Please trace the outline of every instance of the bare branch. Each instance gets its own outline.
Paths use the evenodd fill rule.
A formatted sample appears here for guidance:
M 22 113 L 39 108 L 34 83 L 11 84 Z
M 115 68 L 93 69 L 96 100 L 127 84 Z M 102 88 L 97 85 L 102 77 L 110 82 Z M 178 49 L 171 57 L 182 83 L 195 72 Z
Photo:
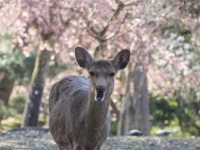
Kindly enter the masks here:
M 105 39 L 108 40 L 115 36 L 117 34 L 118 34 L 122 26 L 122 23 L 123 25 L 128 15 L 128 14 L 127 12 L 123 19 L 121 23 L 119 28 L 114 32 L 107 36 Z
M 82 19 L 83 19 L 86 24 L 86 29 L 89 34 L 93 37 L 97 39 L 98 39 L 98 33 L 91 25 L 91 21 L 85 16 L 83 14 L 80 10 L 75 9 L 71 7 L 64 7 L 59 4 L 59 3 L 55 3 L 57 4 L 59 8 L 63 9 L 67 9 L 70 10 L 75 13 L 79 14 Z
M 139 4 L 136 2 L 131 2 L 123 5 L 128 6 L 134 5 L 137 6 Z
M 90 35 L 94 38 L 101 42 L 104 42 L 110 39 L 116 35 L 117 34 L 118 34 L 121 28 L 121 27 L 125 20 L 128 15 L 129 14 L 126 14 L 122 21 L 120 26 L 116 31 L 105 37 L 103 37 L 107 31 L 112 21 L 114 21 L 114 19 L 118 17 L 118 16 L 125 6 L 133 5 L 134 3 L 132 2 L 128 4 L 123 4 L 122 2 L 118 1 L 118 6 L 116 10 L 115 10 L 113 14 L 108 21 L 106 26 L 105 26 L 101 32 L 96 31 L 94 27 L 92 25 L 90 20 L 85 16 L 83 14 L 80 10 L 75 9 L 71 7 L 64 7 L 57 3 L 58 4 L 60 8 L 64 9 L 68 9 L 72 11 L 73 12 L 78 13 L 82 19 L 83 19 L 86 24 L 86 28 L 85 28 L 86 30 L 89 34 Z
M 100 35 L 103 36 L 106 32 L 110 24 L 114 19 L 114 18 L 118 18 L 117 17 L 121 11 L 124 7 L 123 3 L 119 3 L 119 4 L 117 8 L 109 20 L 107 24 L 101 32 Z
M 62 36 L 64 32 L 69 25 L 71 20 L 73 17 L 72 15 L 69 19 L 68 18 L 65 22 L 63 19 L 60 13 L 59 12 L 59 17 L 61 22 L 64 26 L 63 27 L 61 31 L 60 29 L 60 33 L 59 31 L 57 38 L 58 36 L 58 38 Z
M 46 25 L 48 25 L 48 21 L 46 20 L 44 16 L 40 15 L 38 16 L 43 20 Z

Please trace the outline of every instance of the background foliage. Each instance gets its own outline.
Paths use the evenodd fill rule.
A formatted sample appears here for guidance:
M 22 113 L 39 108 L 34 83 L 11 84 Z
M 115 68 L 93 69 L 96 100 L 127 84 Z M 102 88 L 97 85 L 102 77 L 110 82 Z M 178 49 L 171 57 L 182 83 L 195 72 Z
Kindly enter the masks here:
M 37 53 L 44 49 L 49 52 L 48 75 L 44 77 L 46 82 L 40 107 L 39 126 L 47 126 L 48 122 L 48 97 L 49 91 L 53 83 L 65 76 L 71 74 L 87 74 L 84 70 L 80 69 L 75 62 L 74 53 L 74 47 L 79 46 L 85 47 L 95 58 L 112 58 L 116 52 L 126 48 L 130 49 L 131 53 L 131 57 L 129 65 L 125 71 L 118 75 L 112 103 L 112 123 L 111 134 L 116 136 L 118 128 L 118 124 L 123 121 L 119 118 L 124 105 L 126 110 L 131 109 L 136 112 L 146 106 L 150 107 L 150 112 L 143 112 L 148 116 L 144 119 L 151 121 L 151 135 L 160 129 L 172 130 L 173 136 L 200 136 L 200 79 L 200 2 L 197 0 L 166 0 L 160 1 L 146 0 L 142 1 L 138 0 L 107 0 L 100 2 L 96 0 L 73 1 L 65 0 L 67 1 L 46 0 L 42 1 L 34 0 L 23 0 L 19 1 L 11 0 L 5 0 L 0 2 L 0 47 L 0 130 L 6 130 L 21 124 L 24 107 L 30 94 L 31 80 L 35 64 L 35 60 L 39 59 Z M 136 85 L 133 78 L 137 71 L 136 67 L 146 78 L 146 95 L 147 93 L 146 103 L 141 107 L 136 107 L 135 101 L 139 102 L 139 106 L 142 106 L 142 100 L 138 100 L 136 96 L 142 93 L 142 87 Z M 128 118 L 129 128 L 133 127 L 138 128 L 131 123 L 132 118 L 138 118 L 131 112 Z M 143 123 L 138 120 L 134 120 L 142 127 Z M 143 83 L 142 79 L 136 78 L 139 83 Z

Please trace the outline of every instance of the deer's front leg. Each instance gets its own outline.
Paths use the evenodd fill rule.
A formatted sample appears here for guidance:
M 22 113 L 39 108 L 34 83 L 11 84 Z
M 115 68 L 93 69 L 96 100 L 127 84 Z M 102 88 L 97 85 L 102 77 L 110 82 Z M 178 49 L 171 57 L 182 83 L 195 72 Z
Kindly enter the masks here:
M 86 150 L 84 147 L 76 144 L 73 145 L 73 150 Z
M 98 146 L 96 150 L 102 150 L 101 146 Z

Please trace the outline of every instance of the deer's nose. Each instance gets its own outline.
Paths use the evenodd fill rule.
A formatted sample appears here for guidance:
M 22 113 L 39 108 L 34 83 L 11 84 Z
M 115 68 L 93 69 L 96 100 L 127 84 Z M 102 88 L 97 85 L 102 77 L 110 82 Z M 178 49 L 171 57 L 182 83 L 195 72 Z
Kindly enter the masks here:
M 105 89 L 105 87 L 103 86 L 97 86 L 96 88 L 96 92 L 99 93 L 104 93 Z

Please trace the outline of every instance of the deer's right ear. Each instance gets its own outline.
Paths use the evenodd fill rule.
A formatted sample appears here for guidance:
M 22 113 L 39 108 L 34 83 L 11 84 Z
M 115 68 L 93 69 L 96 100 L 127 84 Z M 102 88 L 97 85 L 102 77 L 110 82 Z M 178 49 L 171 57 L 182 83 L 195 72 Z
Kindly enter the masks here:
M 91 66 L 93 62 L 93 60 L 91 56 L 84 48 L 80 47 L 76 47 L 75 50 L 75 56 L 78 63 L 82 68 L 89 69 L 90 65 Z

